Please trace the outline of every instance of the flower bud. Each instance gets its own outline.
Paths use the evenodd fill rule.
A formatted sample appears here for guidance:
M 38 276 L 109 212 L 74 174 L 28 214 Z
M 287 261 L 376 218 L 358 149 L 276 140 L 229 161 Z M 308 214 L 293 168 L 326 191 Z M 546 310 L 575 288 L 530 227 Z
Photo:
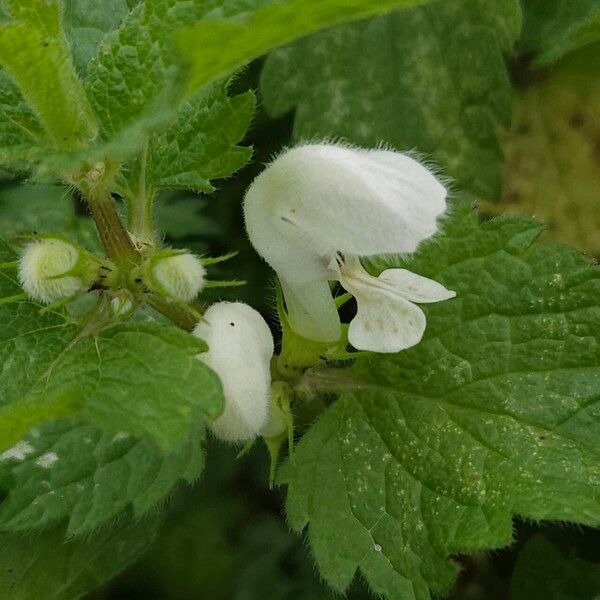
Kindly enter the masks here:
M 249 306 L 242 303 L 221 302 L 213 305 L 207 310 L 202 321 L 195 327 L 194 335 L 206 341 L 209 349 L 197 357 L 218 374 L 221 380 L 225 401 L 224 411 L 218 419 L 210 423 L 210 427 L 217 438 L 230 442 L 243 442 L 258 435 L 269 419 L 270 373 L 270 362 L 274 349 L 272 336 L 268 326 L 260 314 Z
M 205 268 L 197 257 L 191 253 L 171 250 L 164 250 L 156 253 L 147 260 L 143 267 L 143 279 L 145 284 L 156 293 L 171 299 L 183 302 L 190 302 L 195 299 L 205 285 Z
M 48 236 L 31 241 L 26 247 L 19 262 L 18 276 L 20 284 L 28 297 L 41 303 L 48 304 L 67 298 L 90 286 L 96 278 L 98 270 L 98 262 L 93 255 L 81 248 L 58 236 Z

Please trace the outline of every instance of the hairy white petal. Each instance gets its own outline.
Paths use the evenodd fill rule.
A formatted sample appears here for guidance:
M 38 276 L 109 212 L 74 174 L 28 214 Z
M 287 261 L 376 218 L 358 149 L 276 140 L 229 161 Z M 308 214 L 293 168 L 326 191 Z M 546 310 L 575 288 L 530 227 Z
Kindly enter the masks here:
M 249 306 L 242 303 L 221 302 L 213 305 L 207 310 L 202 321 L 195 328 L 194 335 L 205 340 L 209 348 L 207 352 L 201 354 L 197 357 L 215 371 L 221 379 L 225 400 L 225 407 L 221 416 L 208 425 L 218 438 L 231 442 L 240 442 L 256 437 L 268 420 L 270 388 L 270 362 L 274 349 L 272 336 L 268 326 L 260 314 Z
M 445 211 L 447 193 L 443 185 L 422 165 L 406 155 L 386 150 L 367 150 L 324 144 L 314 144 L 296 147 L 282 154 L 257 177 L 249 189 L 246 198 L 246 218 L 260 203 L 262 212 L 271 216 L 274 227 L 286 233 L 287 239 L 305 247 L 320 256 L 336 251 L 364 256 L 384 253 L 413 252 L 420 242 L 434 234 L 437 229 L 437 218 Z M 251 242 L 255 243 L 253 232 L 249 231 Z M 272 257 L 265 255 L 269 263 Z
M 408 300 L 419 303 L 433 303 L 450 299 L 456 297 L 456 292 L 449 290 L 439 283 L 435 281 L 404 269 L 387 269 L 380 274 L 378 279 L 387 283 L 396 288 L 400 294 Z
M 80 253 L 77 247 L 59 238 L 44 238 L 31 242 L 27 245 L 19 263 L 18 275 L 20 283 L 27 296 L 40 302 L 48 304 L 75 294 L 82 286 L 81 278 L 69 275 L 61 276 L 74 268 L 79 258 Z
M 197 257 L 190 253 L 182 253 L 169 256 L 161 257 L 152 262 L 152 275 L 161 290 L 172 298 L 185 302 L 189 302 L 195 299 L 205 285 L 205 268 Z
M 332 297 L 329 285 L 326 280 L 319 280 L 299 285 L 294 285 L 280 279 L 286 303 L 290 327 L 299 334 L 309 339 L 320 341 L 334 341 L 339 339 L 341 335 L 341 328 L 340 319 Z
M 397 352 L 412 347 L 420 342 L 426 327 L 426 319 L 422 310 L 388 287 L 378 285 L 378 279 L 365 273 L 358 276 L 346 276 L 341 279 L 343 287 L 355 296 L 357 303 L 357 314 L 351 322 L 348 333 L 349 342 L 357 349 L 383 353 Z
M 273 161 L 255 180 L 247 192 L 244 208 L 247 231 L 252 243 L 261 256 L 274 268 L 282 282 L 292 327 L 302 335 L 314 339 L 327 341 L 339 338 L 339 319 L 334 313 L 334 305 L 323 283 L 339 277 L 330 267 L 338 253 L 363 256 L 387 253 L 413 252 L 423 240 L 433 235 L 437 229 L 437 218 L 445 211 L 447 191 L 429 170 L 411 157 L 389 150 L 368 150 L 325 144 L 308 144 L 286 151 Z

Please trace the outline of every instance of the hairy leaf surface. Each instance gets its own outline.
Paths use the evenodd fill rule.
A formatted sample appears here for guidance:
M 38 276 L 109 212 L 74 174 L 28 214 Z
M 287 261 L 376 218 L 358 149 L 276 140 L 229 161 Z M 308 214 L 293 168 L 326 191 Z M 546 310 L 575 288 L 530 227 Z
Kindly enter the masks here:
M 405 8 L 423 2 L 424 0 L 287 0 L 283 2 L 254 2 L 255 10 L 241 16 L 235 10 L 232 19 L 218 19 L 209 14 L 206 20 L 194 27 L 185 29 L 178 36 L 179 49 L 192 66 L 188 85 L 188 92 L 194 91 L 219 77 L 227 75 L 270 50 L 313 32 L 336 24 L 363 18 L 396 8 Z
M 46 600 L 76 600 L 105 583 L 136 560 L 153 540 L 160 522 L 159 518 L 153 517 L 143 521 L 123 523 L 103 530 L 91 538 L 65 542 L 63 530 L 57 529 L 40 535 L 0 534 L 0 592 L 3 600 L 31 600 L 39 598 Z
M 461 187 L 487 197 L 497 197 L 500 192 L 500 163 L 502 155 L 497 135 L 499 129 L 509 125 L 511 113 L 511 87 L 503 58 L 512 48 L 520 32 L 520 8 L 518 0 L 449 0 L 439 1 L 317 34 L 271 53 L 267 58 L 261 81 L 261 90 L 266 110 L 276 118 L 295 108 L 295 139 L 342 138 L 352 143 L 369 146 L 386 143 L 399 150 L 424 154 L 442 167 L 444 173 L 456 179 Z
M 301 440 L 294 458 L 281 473 L 281 481 L 288 484 L 287 516 L 296 531 L 308 526 L 310 544 L 321 573 L 336 589 L 345 590 L 358 568 L 375 592 L 390 598 L 425 600 L 449 590 L 457 573 L 449 555 L 505 546 L 512 540 L 512 515 L 600 524 L 600 270 L 574 250 L 555 244 L 531 244 L 540 232 L 539 224 L 527 218 L 505 218 L 479 224 L 469 204 L 458 204 L 445 224 L 445 231 L 423 247 L 412 260 L 374 260 L 369 267 L 375 272 L 391 267 L 403 267 L 436 280 L 458 293 L 454 300 L 425 306 L 428 328 L 421 344 L 398 354 L 374 356 L 356 363 L 350 380 L 334 372 L 329 389 L 356 389 L 342 394 Z
M 203 465 L 202 443 L 204 436 L 202 427 L 192 428 L 187 438 L 164 454 L 148 439 L 137 440 L 123 431 L 113 436 L 92 426 L 64 421 L 53 421 L 35 429 L 15 446 L 0 455 L 0 488 L 8 494 L 0 506 L 0 531 L 27 532 L 47 529 L 68 518 L 68 535 L 88 534 L 113 519 L 131 507 L 137 518 L 165 500 L 180 480 L 193 481 L 199 476 Z

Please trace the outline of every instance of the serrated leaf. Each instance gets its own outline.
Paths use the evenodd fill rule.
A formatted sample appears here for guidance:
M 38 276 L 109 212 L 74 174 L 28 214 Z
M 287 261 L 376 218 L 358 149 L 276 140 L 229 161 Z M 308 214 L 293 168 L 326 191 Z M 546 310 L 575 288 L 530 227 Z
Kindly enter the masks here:
M 300 441 L 280 480 L 288 485 L 287 513 L 290 524 L 299 531 L 308 525 L 310 544 L 322 576 L 335 588 L 343 591 L 358 569 L 375 592 L 390 598 L 425 600 L 448 591 L 457 575 L 449 555 L 505 546 L 512 539 L 512 515 L 518 514 L 528 518 L 574 521 L 594 525 L 600 524 L 600 446 L 600 270 L 574 250 L 555 244 L 531 244 L 541 230 L 534 220 L 523 218 L 504 218 L 479 224 L 469 204 L 455 205 L 441 235 L 426 243 L 411 260 L 374 260 L 369 267 L 374 273 L 390 267 L 403 267 L 436 280 L 458 293 L 455 300 L 424 306 L 428 328 L 421 344 L 398 354 L 370 356 L 350 370 L 335 371 L 329 390 L 355 388 L 342 394 Z
M 600 80 L 589 73 L 600 71 L 600 45 L 594 45 L 581 50 L 558 63 L 550 72 L 522 90 L 517 90 L 512 127 L 503 140 L 506 159 L 503 169 L 504 184 L 501 202 L 497 204 L 483 203 L 483 209 L 490 214 L 534 214 L 548 225 L 548 237 L 569 244 L 596 256 L 600 255 L 600 177 L 597 132 L 600 128 Z
M 536 61 L 537 65 L 548 63 L 558 59 L 568 53 L 587 44 L 600 40 L 600 7 L 597 0 L 523 0 L 524 21 L 522 47 L 525 52 L 537 54 Z
M 63 530 L 58 529 L 39 535 L 26 536 L 14 534 L 0 534 L 0 596 L 5 600 L 76 600 L 110 580 L 141 556 L 154 539 L 160 522 L 158 516 L 137 522 L 130 522 L 102 530 L 92 538 L 65 542 Z
M 88 62 L 96 55 L 103 37 L 109 32 L 117 28 L 121 21 L 128 13 L 129 9 L 125 0 L 103 0 L 99 2 L 95 0 L 64 0 L 63 18 L 72 47 L 74 63 L 79 73 L 85 73 Z
M 499 196 L 501 151 L 497 136 L 498 130 L 511 124 L 511 86 L 502 55 L 511 50 L 520 30 L 520 8 L 518 0 L 444 0 L 317 34 L 271 53 L 267 58 L 261 79 L 261 91 L 267 113 L 276 118 L 295 108 L 294 135 L 296 139 L 341 138 L 367 147 L 386 143 L 399 150 L 424 154 L 442 167 L 445 174 L 454 177 L 461 187 L 487 197 Z
M 424 0 L 288 0 L 281 3 L 270 3 L 254 2 L 256 9 L 240 17 L 239 13 L 228 19 L 207 18 L 196 26 L 184 29 L 178 35 L 178 48 L 189 63 L 191 69 L 186 90 L 191 93 L 220 77 L 228 75 L 238 68 L 272 49 L 290 42 L 300 37 L 332 25 L 359 19 L 394 9 L 415 5 Z
M 180 480 L 193 481 L 199 476 L 203 465 L 202 447 L 204 432 L 202 427 L 193 428 L 187 438 L 167 453 L 161 453 L 149 439 L 137 440 L 123 431 L 114 436 L 102 432 L 93 426 L 57 421 L 45 424 L 34 430 L 15 447 L 0 456 L 0 488 L 8 494 L 0 506 L 0 532 L 27 532 L 44 530 L 68 518 L 68 535 L 80 535 L 90 533 L 131 507 L 136 517 L 140 517 L 165 500 Z
M 83 413 L 91 422 L 110 432 L 126 431 L 138 436 L 150 436 L 161 448 L 168 450 L 185 438 L 193 425 L 205 418 L 215 419 L 222 412 L 223 402 L 220 382 L 217 375 L 195 357 L 207 347 L 204 343 L 178 328 L 155 324 L 131 323 L 107 328 L 94 335 L 80 340 L 71 348 L 64 351 L 48 376 L 31 390 L 33 394 L 53 394 L 65 389 L 76 388 L 86 406 Z
M 0 72 L 0 162 L 4 167 L 13 170 L 28 171 L 23 162 L 39 155 L 42 150 L 39 146 L 40 140 L 44 137 L 43 130 L 30 108 L 27 106 L 18 90 L 3 72 Z
M 127 323 L 103 329 L 90 335 L 82 335 L 78 327 L 60 314 L 39 311 L 41 307 L 29 302 L 0 304 L 0 322 L 7 324 L 0 330 L 0 358 L 3 368 L 0 373 L 1 405 L 5 407 L 23 403 L 35 406 L 45 398 L 59 397 L 71 390 L 76 393 L 75 399 L 84 405 L 82 416 L 109 432 L 115 433 L 123 431 L 140 436 L 149 436 L 164 450 L 170 449 L 186 438 L 191 428 L 206 418 L 216 418 L 222 410 L 223 399 L 218 376 L 195 357 L 206 348 L 205 343 L 178 328 L 150 323 Z M 0 297 L 14 296 L 20 290 L 13 270 L 0 270 Z M 9 250 L 0 253 L 0 262 L 10 262 L 16 256 Z
M 215 85 L 208 94 L 198 96 L 180 106 L 175 123 L 151 135 L 139 159 L 126 166 L 120 191 L 127 198 L 135 198 L 141 195 L 151 199 L 157 191 L 168 189 L 188 189 L 207 192 L 215 191 L 210 180 L 228 177 L 246 164 L 252 155 L 252 148 L 238 146 L 250 125 L 254 113 L 255 103 L 254 94 L 249 92 L 230 98 L 227 94 L 227 85 Z
M 520 552 L 513 573 L 511 581 L 511 600 L 596 600 L 600 594 L 600 565 L 585 561 L 578 558 L 565 556 L 561 550 L 542 536 L 538 535 L 532 538 Z
M 26 3 L 15 0 L 4 0 L 12 19 L 0 24 L 0 64 L 18 87 L 24 98 L 42 124 L 47 135 L 49 145 L 58 149 L 69 149 L 77 147 L 90 141 L 96 133 L 96 126 L 82 85 L 73 66 L 69 44 L 63 32 L 60 9 L 62 4 L 57 0 L 30 0 Z

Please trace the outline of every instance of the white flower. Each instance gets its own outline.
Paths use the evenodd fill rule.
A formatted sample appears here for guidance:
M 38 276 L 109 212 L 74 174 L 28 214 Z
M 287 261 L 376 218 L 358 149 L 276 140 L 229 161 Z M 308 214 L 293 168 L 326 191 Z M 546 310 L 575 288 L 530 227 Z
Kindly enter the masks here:
M 202 361 L 219 375 L 223 388 L 225 405 L 223 414 L 209 425 L 218 438 L 231 442 L 241 442 L 257 436 L 268 421 L 270 401 L 270 361 L 274 350 L 273 339 L 268 326 L 260 314 L 249 306 L 242 303 L 221 302 L 213 305 L 207 310 L 202 321 L 198 323 L 193 333 L 208 344 L 208 351 L 197 356 Z
M 26 246 L 19 262 L 18 275 L 19 281 L 24 291 L 29 298 L 45 304 L 49 304 L 71 296 L 92 284 L 97 270 L 94 260 L 86 251 L 59 237 L 45 237 L 32 241 Z
M 193 253 L 171 250 L 162 250 L 152 255 L 144 265 L 144 282 L 154 291 L 168 298 L 183 302 L 190 302 L 195 299 L 205 285 L 205 268 L 198 258 Z
M 284 294 L 292 328 L 305 337 L 323 341 L 338 340 L 341 334 L 340 319 L 331 295 L 329 281 L 338 281 L 358 300 L 358 314 L 350 325 L 349 340 L 355 348 L 380 352 L 396 352 L 419 343 L 425 328 L 425 314 L 411 302 L 435 302 L 451 298 L 455 294 L 437 283 L 402 269 L 389 269 L 377 277 L 370 276 L 361 265 L 359 258 L 382 254 L 414 252 L 422 241 L 432 236 L 437 231 L 437 219 L 446 209 L 446 190 L 427 168 L 408 156 L 388 150 L 367 150 L 324 144 L 298 146 L 280 155 L 255 180 L 248 190 L 245 201 L 246 226 L 252 244 L 278 274 Z

